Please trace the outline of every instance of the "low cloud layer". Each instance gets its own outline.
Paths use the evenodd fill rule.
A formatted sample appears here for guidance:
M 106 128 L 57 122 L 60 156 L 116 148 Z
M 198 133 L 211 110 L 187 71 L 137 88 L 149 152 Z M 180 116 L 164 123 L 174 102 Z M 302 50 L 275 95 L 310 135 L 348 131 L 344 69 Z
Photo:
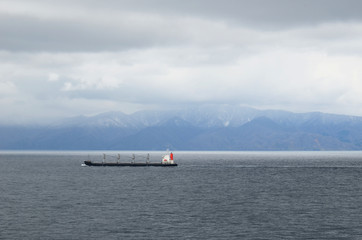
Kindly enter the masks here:
M 358 11 L 362 7 L 360 1 L 228 1 L 75 1 L 0 1 L 0 104 L 2 111 L 0 122 L 28 121 L 37 122 L 83 114 L 94 114 L 107 111 L 133 112 L 142 109 L 178 107 L 199 104 L 236 104 L 261 108 L 275 108 L 299 112 L 320 111 L 356 115 L 362 115 L 360 108 L 362 101 L 362 18 Z

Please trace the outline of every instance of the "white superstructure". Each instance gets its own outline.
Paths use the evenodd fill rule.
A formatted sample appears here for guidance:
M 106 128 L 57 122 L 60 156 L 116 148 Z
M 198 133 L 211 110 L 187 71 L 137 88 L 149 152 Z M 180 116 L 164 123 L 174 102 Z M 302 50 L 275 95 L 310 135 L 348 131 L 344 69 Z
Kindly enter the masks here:
M 174 164 L 173 155 L 172 151 L 170 154 L 167 154 L 163 156 L 162 160 L 162 164 Z

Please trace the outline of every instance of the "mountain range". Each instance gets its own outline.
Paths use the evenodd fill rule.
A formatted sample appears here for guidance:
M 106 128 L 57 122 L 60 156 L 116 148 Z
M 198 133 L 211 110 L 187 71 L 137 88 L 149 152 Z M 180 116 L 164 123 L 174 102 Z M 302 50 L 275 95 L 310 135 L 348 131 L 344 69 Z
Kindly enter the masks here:
M 276 110 L 259 110 L 251 108 L 236 106 L 217 106 L 209 105 L 176 110 L 154 111 L 141 111 L 131 114 L 125 114 L 121 112 L 108 112 L 93 116 L 80 116 L 66 119 L 44 126 L 17 125 L 12 126 L 6 125 L 0 126 L 0 149 L 5 150 L 162 150 L 166 149 L 175 150 L 362 150 L 362 117 L 331 114 L 318 112 L 298 113 Z

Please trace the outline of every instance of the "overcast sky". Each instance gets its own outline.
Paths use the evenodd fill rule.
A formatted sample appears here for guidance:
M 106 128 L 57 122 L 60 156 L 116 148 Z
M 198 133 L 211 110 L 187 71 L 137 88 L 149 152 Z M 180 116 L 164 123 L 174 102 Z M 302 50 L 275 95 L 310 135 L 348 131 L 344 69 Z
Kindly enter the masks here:
M 131 113 L 137 110 L 171 108 L 205 103 L 242 105 L 264 109 L 281 109 L 296 112 L 318 111 L 362 116 L 362 1 L 342 0 L 192 0 L 146 0 L 142 1 L 132 0 L 83 0 L 42 1 L 28 0 L 0 0 L 0 122 L 40 122 L 84 114 L 90 115 L 108 111 L 120 111 Z

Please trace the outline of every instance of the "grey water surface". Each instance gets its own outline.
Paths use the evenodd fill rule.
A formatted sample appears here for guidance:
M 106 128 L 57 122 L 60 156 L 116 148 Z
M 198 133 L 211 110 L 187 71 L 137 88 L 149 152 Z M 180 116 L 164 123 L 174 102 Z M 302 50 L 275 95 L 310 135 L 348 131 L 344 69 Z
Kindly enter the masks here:
M 177 152 L 173 153 L 179 166 L 167 168 L 157 167 L 80 167 L 84 160 L 102 161 L 101 152 L 69 152 L 0 152 L 0 239 L 362 239 L 362 152 Z M 160 161 L 162 152 L 150 152 L 151 161 Z M 129 161 L 132 152 L 121 152 L 122 160 Z M 137 152 L 138 161 L 142 161 L 147 152 Z M 106 152 L 112 156 L 117 152 Z M 110 157 L 108 161 L 117 161 Z

